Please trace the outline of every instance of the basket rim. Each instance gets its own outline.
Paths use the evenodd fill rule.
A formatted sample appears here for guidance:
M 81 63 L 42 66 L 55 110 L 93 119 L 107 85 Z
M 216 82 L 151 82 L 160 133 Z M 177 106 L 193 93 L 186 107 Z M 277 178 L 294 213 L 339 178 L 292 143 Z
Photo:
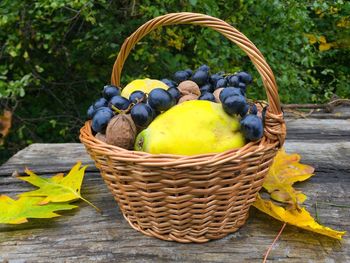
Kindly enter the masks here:
M 198 165 L 214 166 L 237 159 L 237 164 L 242 159 L 257 154 L 262 154 L 266 151 L 273 148 L 278 148 L 280 145 L 279 141 L 273 141 L 269 140 L 265 133 L 260 141 L 250 142 L 239 148 L 235 149 L 231 149 L 218 153 L 209 153 L 193 155 L 163 154 L 154 154 L 146 152 L 131 150 L 126 149 L 106 143 L 98 139 L 92 134 L 91 125 L 91 120 L 88 120 L 80 130 L 80 140 L 85 146 L 94 148 L 94 152 L 103 155 L 107 155 L 112 159 L 141 164 L 144 166 L 148 166 L 157 167 L 162 166 L 191 167 Z

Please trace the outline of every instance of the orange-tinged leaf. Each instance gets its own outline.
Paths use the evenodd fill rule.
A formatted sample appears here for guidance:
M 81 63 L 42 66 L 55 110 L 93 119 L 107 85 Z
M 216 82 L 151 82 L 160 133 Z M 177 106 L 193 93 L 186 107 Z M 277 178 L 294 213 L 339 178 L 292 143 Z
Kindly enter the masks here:
M 100 210 L 87 200 L 80 195 L 80 190 L 84 176 L 85 170 L 87 166 L 80 168 L 82 162 L 78 162 L 70 171 L 66 176 L 61 173 L 54 176 L 50 178 L 43 178 L 37 175 L 33 172 L 28 169 L 25 169 L 25 173 L 29 176 L 19 176 L 18 178 L 31 184 L 38 187 L 40 188 L 34 191 L 26 192 L 19 195 L 22 197 L 36 196 L 45 197 L 40 202 L 40 204 L 46 204 L 50 202 L 66 202 L 81 199 L 89 204 L 99 211 Z
M 4 141 L 3 142 L 3 138 L 9 133 L 11 127 L 12 121 L 12 112 L 7 110 L 5 110 L 3 114 L 3 115 L 0 116 L 0 145 L 2 145 Z
M 284 149 L 278 150 L 278 152 L 272 164 L 263 184 L 263 186 L 270 194 L 272 199 L 280 202 L 284 202 L 296 207 L 302 203 L 306 200 L 306 196 L 299 191 L 295 190 L 292 186 L 295 182 L 303 181 L 309 178 L 313 175 L 314 169 L 313 167 L 299 163 L 300 159 L 300 155 L 296 154 L 287 154 Z
M 254 206 L 261 211 L 275 218 L 276 219 L 301 228 L 334 238 L 340 240 L 347 231 L 337 231 L 332 229 L 328 227 L 323 226 L 317 223 L 307 210 L 305 208 L 289 210 L 279 206 L 268 200 L 262 199 L 259 194 L 256 200 Z
M 40 197 L 20 197 L 17 201 L 5 195 L 0 195 L 0 224 L 19 224 L 27 222 L 29 218 L 51 218 L 61 216 L 54 211 L 66 210 L 70 210 L 76 208 L 77 206 L 66 203 L 51 203 L 44 205 L 39 205 L 40 201 L 44 198 Z

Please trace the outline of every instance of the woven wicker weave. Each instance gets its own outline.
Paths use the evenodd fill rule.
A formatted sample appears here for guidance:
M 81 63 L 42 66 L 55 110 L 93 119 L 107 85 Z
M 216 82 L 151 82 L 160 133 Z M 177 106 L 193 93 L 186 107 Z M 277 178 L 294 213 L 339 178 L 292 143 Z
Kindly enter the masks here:
M 133 228 L 147 235 L 170 241 L 187 242 L 206 242 L 212 239 L 217 239 L 235 231 L 244 224 L 248 216 L 248 211 L 262 185 L 264 178 L 279 147 L 283 144 L 286 131 L 281 110 L 276 83 L 273 73 L 260 52 L 243 34 L 222 20 L 201 14 L 191 13 L 174 13 L 158 17 L 149 21 L 136 30 L 131 36 L 126 39 L 114 64 L 112 75 L 112 83 L 119 86 L 122 68 L 128 55 L 137 42 L 151 31 L 160 26 L 182 24 L 193 24 L 209 27 L 219 32 L 236 44 L 249 56 L 262 78 L 267 95 L 269 104 L 266 114 L 264 137 L 258 142 L 251 142 L 239 149 L 226 151 L 222 153 L 187 156 L 164 154 L 155 155 L 143 152 L 131 151 L 107 144 L 95 138 L 91 131 L 90 120 L 80 130 L 80 139 L 100 170 L 103 178 L 118 204 L 124 216 Z

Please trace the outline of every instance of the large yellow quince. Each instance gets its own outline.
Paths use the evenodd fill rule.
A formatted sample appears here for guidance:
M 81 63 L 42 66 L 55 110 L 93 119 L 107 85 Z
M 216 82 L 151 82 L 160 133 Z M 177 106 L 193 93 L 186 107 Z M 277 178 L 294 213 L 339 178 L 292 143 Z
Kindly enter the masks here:
M 173 107 L 167 111 L 161 114 L 144 130 L 137 136 L 135 144 L 135 150 L 148 152 L 154 154 L 168 154 L 191 155 L 222 152 L 228 150 L 242 147 L 245 143 L 244 137 L 240 131 L 240 117 L 228 115 L 223 109 L 221 104 L 202 100 L 193 100 L 184 102 Z

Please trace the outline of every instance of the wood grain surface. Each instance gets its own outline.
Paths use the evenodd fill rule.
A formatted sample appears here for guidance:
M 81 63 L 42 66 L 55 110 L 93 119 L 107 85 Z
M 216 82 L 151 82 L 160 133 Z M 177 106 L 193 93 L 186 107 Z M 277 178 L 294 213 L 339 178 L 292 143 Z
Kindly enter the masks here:
M 183 244 L 163 241 L 146 236 L 132 229 L 124 219 L 96 169 L 81 144 L 71 143 L 69 144 L 34 144 L 17 153 L 0 168 L 0 193 L 14 197 L 19 193 L 34 188 L 10 175 L 16 170 L 21 172 L 26 166 L 44 176 L 50 176 L 55 173 L 69 170 L 74 163 L 79 160 L 89 165 L 82 188 L 82 195 L 103 210 L 103 214 L 98 214 L 94 209 L 83 202 L 78 201 L 79 209 L 63 213 L 62 217 L 46 220 L 32 220 L 28 223 L 20 225 L 0 225 L 0 262 L 262 262 L 263 255 L 283 224 L 252 208 L 246 225 L 237 232 L 219 240 L 201 244 Z M 288 135 L 285 145 L 287 152 L 296 152 L 302 155 L 302 162 L 316 167 L 316 175 L 306 182 L 296 184 L 296 187 L 306 193 L 308 197 L 306 205 L 310 212 L 315 216 L 317 202 L 317 215 L 321 223 L 339 230 L 350 231 L 350 120 L 289 119 L 287 123 Z M 350 262 L 350 240 L 347 233 L 341 242 L 291 226 L 287 226 L 270 254 L 268 262 Z

